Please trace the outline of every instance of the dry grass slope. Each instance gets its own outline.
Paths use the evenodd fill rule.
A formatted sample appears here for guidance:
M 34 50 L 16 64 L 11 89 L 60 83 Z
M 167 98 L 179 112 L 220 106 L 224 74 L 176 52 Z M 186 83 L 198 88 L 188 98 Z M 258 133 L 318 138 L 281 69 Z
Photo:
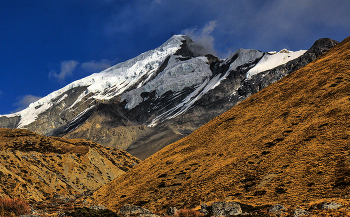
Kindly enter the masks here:
M 95 190 L 128 170 L 140 161 L 138 159 L 123 151 L 112 148 L 107 148 L 99 144 L 83 140 L 64 139 L 55 137 L 48 137 L 42 136 L 27 130 L 19 129 L 8 129 L 0 128 L 0 196 L 5 196 L 18 197 L 35 202 L 49 199 L 57 194 L 62 195 L 70 195 L 79 194 L 89 190 Z
M 94 195 L 97 202 L 115 210 L 126 203 L 140 205 L 155 211 L 160 211 L 172 206 L 192 208 L 203 202 L 222 200 L 233 200 L 252 205 L 259 205 L 281 203 L 287 206 L 308 205 L 322 198 L 341 198 L 346 201 L 350 191 L 350 85 L 350 37 L 308 65 L 257 93 L 222 115 L 214 119 L 187 137 L 164 148 L 138 165 L 132 170 L 99 189 Z

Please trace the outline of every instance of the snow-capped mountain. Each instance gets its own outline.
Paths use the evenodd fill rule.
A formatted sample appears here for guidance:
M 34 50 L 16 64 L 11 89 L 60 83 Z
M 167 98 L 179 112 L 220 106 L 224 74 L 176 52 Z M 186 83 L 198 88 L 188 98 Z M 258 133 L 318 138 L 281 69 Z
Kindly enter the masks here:
M 226 59 L 221 60 L 211 54 L 203 55 L 201 51 L 201 46 L 185 35 L 176 35 L 159 47 L 105 70 L 74 82 L 33 103 L 27 108 L 14 114 L 0 116 L 0 127 L 15 128 L 26 128 L 44 135 L 50 135 L 89 139 L 107 146 L 112 146 L 127 150 L 141 158 L 145 158 L 171 142 L 183 137 L 211 119 L 227 110 L 247 97 L 315 59 L 316 57 L 336 44 L 333 40 L 323 39 L 315 44 L 311 49 L 292 52 L 285 49 L 279 52 L 265 52 L 249 49 L 239 49 Z M 321 49 L 323 52 L 314 52 Z M 282 68 L 276 71 L 278 67 Z

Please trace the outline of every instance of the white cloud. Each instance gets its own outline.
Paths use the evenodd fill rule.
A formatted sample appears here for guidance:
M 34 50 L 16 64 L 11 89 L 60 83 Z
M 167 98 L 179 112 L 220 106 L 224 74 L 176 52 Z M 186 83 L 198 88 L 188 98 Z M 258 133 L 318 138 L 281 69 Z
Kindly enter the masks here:
M 60 73 L 57 74 L 55 71 L 52 71 L 49 73 L 49 77 L 53 77 L 57 79 L 58 79 L 58 81 L 62 82 L 64 81 L 66 77 L 71 76 L 73 75 L 73 71 L 75 70 L 79 63 L 78 61 L 72 60 L 67 60 L 69 61 L 65 61 L 61 62 L 61 69 Z
M 56 73 L 55 69 L 50 72 L 49 73 L 49 77 L 57 79 L 59 82 L 64 83 L 66 78 L 73 75 L 74 72 L 85 73 L 95 73 L 100 72 L 112 66 L 116 61 L 112 61 L 107 59 L 104 59 L 100 60 L 94 60 L 86 62 L 80 63 L 78 61 L 74 60 L 69 60 L 63 61 L 61 62 L 61 66 L 60 73 Z
M 14 111 L 16 112 L 20 111 L 26 108 L 32 103 L 42 98 L 42 97 L 31 95 L 27 95 L 23 96 L 17 97 L 17 102 L 13 104 L 15 105 L 13 106 L 17 106 L 16 110 Z
M 105 59 L 101 59 L 103 60 L 96 61 L 94 60 L 89 62 L 85 62 L 81 64 L 81 68 L 86 71 L 90 73 L 93 73 L 103 71 L 103 70 L 108 68 L 115 62 Z
M 205 25 L 202 29 L 198 31 L 196 28 L 188 29 L 184 30 L 183 33 L 184 34 L 188 36 L 193 40 L 199 44 L 203 46 L 204 47 L 196 51 L 197 53 L 203 55 L 208 54 L 208 53 L 216 55 L 216 52 L 214 48 L 214 38 L 211 34 L 214 30 L 216 26 L 216 21 L 211 21 Z

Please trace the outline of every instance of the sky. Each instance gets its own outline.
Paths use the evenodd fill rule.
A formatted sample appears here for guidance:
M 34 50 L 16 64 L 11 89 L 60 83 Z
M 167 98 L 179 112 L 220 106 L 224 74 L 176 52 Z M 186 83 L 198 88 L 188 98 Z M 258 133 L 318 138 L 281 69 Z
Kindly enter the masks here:
M 310 48 L 318 38 L 330 38 L 341 41 L 350 35 L 350 0 L 194 0 L 31 0 L 1 0 L 0 5 L 0 114 L 9 114 L 24 109 L 31 103 L 72 82 L 134 57 L 159 46 L 175 34 L 185 34 L 203 45 L 208 52 L 224 58 L 237 49 L 242 48 L 264 51 L 278 51 L 285 48 L 293 51 Z

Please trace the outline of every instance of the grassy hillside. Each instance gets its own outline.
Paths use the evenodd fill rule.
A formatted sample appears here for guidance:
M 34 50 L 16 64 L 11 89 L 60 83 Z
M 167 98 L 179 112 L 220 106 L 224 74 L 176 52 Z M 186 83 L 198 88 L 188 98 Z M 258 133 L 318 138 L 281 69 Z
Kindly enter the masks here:
M 346 200 L 350 192 L 350 38 L 346 38 L 343 42 L 308 65 L 257 93 L 222 115 L 214 119 L 187 137 L 164 148 L 135 167 L 129 172 L 114 180 L 97 191 L 94 195 L 96 202 L 115 210 L 126 203 L 140 205 L 153 210 L 163 210 L 170 206 L 187 207 L 194 207 L 203 202 L 222 200 L 233 200 L 252 205 L 259 205 L 279 203 L 289 206 L 308 204 L 327 198 L 341 198 Z
M 70 196 L 88 191 L 95 190 L 128 170 L 140 161 L 136 158 L 125 152 L 112 148 L 106 148 L 102 145 L 84 140 L 72 140 L 53 137 L 45 137 L 24 129 L 8 129 L 0 128 L 0 196 L 19 197 L 32 202 L 36 202 L 50 199 L 57 195 Z

